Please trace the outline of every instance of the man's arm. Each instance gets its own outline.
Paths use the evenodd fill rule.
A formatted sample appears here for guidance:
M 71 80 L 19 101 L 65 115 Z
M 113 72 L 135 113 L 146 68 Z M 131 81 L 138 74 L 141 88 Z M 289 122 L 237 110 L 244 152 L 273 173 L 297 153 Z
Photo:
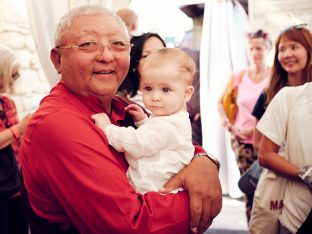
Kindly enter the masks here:
M 191 230 L 195 233 L 203 233 L 211 225 L 214 218 L 220 213 L 222 206 L 222 190 L 218 174 L 219 170 L 219 166 L 208 157 L 203 156 L 206 154 L 202 147 L 198 145 L 195 145 L 195 154 L 201 154 L 202 156 L 193 158 L 192 162 L 164 185 L 165 188 L 162 192 L 166 193 L 180 187 L 182 187 L 189 192 L 191 217 L 190 226 Z
M 130 184 L 126 175 L 127 165 L 122 155 L 109 146 L 103 133 L 94 124 L 91 119 L 77 119 L 73 115 L 65 114 L 52 114 L 46 117 L 42 124 L 36 124 L 36 131 L 32 131 L 28 136 L 33 144 L 40 146 L 35 150 L 27 152 L 24 162 L 25 185 L 27 189 L 32 207 L 37 214 L 51 222 L 65 226 L 70 222 L 82 233 L 120 233 L 135 234 L 140 233 L 144 234 L 153 233 L 165 234 L 178 233 L 187 234 L 189 229 L 189 209 L 187 192 L 181 192 L 163 196 L 158 193 L 152 192 L 143 195 L 136 193 Z M 63 129 L 58 132 L 54 129 Z

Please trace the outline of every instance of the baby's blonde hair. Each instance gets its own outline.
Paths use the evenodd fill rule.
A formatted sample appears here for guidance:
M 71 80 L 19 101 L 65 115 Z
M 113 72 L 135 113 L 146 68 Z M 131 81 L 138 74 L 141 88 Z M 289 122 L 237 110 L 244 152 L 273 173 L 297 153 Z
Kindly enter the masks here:
M 157 68 L 163 65 L 164 64 L 171 63 L 175 63 L 180 71 L 183 73 L 183 77 L 188 85 L 192 85 L 193 78 L 196 72 L 196 65 L 192 57 L 182 50 L 178 48 L 169 48 L 165 47 L 165 48 L 160 49 L 157 51 L 150 54 L 144 61 L 144 62 L 142 66 L 142 70 L 146 69 L 147 68 Z M 175 69 L 174 66 L 173 69 Z
M 10 48 L 4 45 L 0 45 L 0 92 L 2 93 L 8 91 L 13 91 L 11 90 L 10 89 L 10 84 L 12 77 L 13 69 L 15 66 L 19 66 L 19 63 L 17 58 L 13 52 Z

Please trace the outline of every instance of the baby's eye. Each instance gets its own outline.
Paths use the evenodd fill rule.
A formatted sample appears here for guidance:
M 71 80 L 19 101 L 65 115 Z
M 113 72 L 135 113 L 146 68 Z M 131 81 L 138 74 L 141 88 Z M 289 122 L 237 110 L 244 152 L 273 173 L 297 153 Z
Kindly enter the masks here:
M 147 91 L 151 91 L 153 89 L 151 87 L 147 86 L 143 88 L 145 89 L 143 90 Z
M 171 90 L 168 88 L 162 88 L 162 91 L 165 92 L 169 92 Z

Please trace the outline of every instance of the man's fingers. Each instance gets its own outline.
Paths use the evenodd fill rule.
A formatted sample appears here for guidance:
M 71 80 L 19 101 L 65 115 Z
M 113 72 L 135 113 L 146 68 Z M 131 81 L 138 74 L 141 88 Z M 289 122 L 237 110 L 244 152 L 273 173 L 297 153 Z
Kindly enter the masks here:
M 180 176 L 177 175 L 175 176 L 168 181 L 167 181 L 163 187 L 164 188 L 158 191 L 161 193 L 167 193 L 171 192 L 171 191 L 181 187 L 183 187 L 182 184 Z
M 201 198 L 200 194 L 192 193 L 190 191 L 189 195 L 190 203 L 190 212 L 191 216 L 190 227 L 192 231 L 192 232 L 197 233 L 198 230 L 199 232 L 199 225 L 201 217 L 202 211 L 202 196 Z
M 203 208 L 201 218 L 200 220 L 198 229 L 200 233 L 203 232 L 204 232 L 210 227 L 212 223 L 214 218 L 220 213 L 222 206 L 222 198 L 218 199 L 214 198 L 216 199 L 205 199 L 203 204 Z
M 212 223 L 214 217 L 212 217 L 212 205 L 213 205 L 211 200 L 207 199 L 206 198 L 203 202 L 202 208 L 202 212 L 199 223 L 198 227 L 199 233 L 201 233 L 205 232 Z

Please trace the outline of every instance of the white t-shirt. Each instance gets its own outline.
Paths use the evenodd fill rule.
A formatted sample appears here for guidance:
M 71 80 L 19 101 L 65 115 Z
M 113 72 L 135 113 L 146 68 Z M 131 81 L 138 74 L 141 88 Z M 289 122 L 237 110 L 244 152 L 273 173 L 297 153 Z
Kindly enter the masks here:
M 300 168 L 307 165 L 312 165 L 312 146 L 311 142 L 312 136 L 312 83 L 308 83 L 298 87 L 285 87 L 274 97 L 263 116 L 257 125 L 257 129 L 264 135 L 278 145 L 280 145 L 285 141 L 288 152 L 288 160 L 293 164 Z M 295 182 L 291 180 L 288 180 L 284 200 L 284 204 L 280 218 L 279 217 L 281 224 L 293 233 L 296 233 L 298 229 L 304 221 L 312 208 L 312 195 L 308 188 L 303 183 Z M 298 93 L 292 105 L 288 105 L 287 101 L 291 99 L 287 95 L 293 95 L 295 88 Z
M 125 152 L 125 156 L 129 164 L 127 174 L 131 183 L 133 184 L 137 191 L 143 194 L 149 191 L 157 191 L 162 188 L 165 183 L 173 176 L 179 172 L 182 168 L 190 162 L 194 155 L 194 147 L 192 143 L 192 131 L 188 112 L 182 111 L 169 116 L 152 116 L 143 121 L 137 123 L 138 129 L 131 127 L 120 127 L 113 125 L 108 126 L 105 131 L 108 140 L 110 145 L 120 152 Z

